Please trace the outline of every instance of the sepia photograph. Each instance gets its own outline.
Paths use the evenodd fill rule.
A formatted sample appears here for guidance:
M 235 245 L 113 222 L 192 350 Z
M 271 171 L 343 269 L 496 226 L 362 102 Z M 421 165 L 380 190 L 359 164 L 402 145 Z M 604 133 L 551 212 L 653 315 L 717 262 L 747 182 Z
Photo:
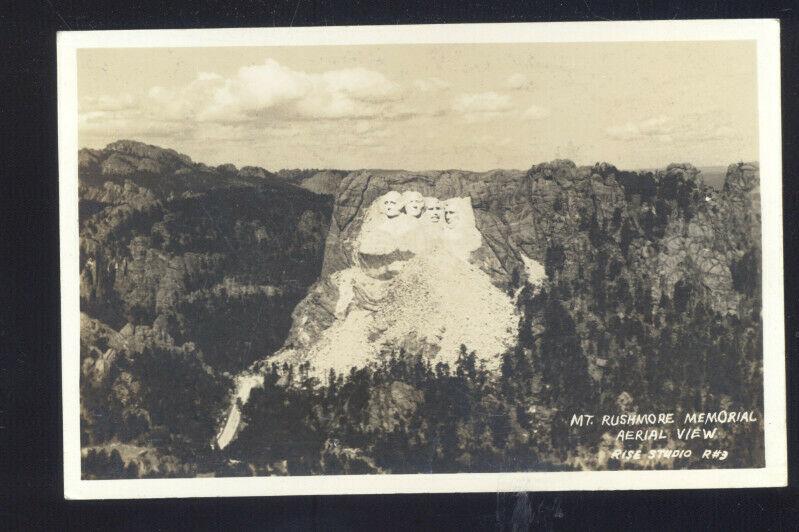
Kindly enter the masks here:
M 84 32 L 58 33 L 59 135 L 65 491 L 69 499 L 302 494 L 756 487 L 785 485 L 787 476 L 780 138 L 779 23 L 765 20 Z

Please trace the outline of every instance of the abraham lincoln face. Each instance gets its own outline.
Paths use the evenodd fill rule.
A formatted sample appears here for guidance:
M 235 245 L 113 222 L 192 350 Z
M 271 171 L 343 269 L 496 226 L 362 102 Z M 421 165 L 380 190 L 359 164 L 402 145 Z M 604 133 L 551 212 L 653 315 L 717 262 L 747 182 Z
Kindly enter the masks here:
M 415 191 L 407 191 L 402 194 L 402 199 L 404 204 L 404 208 L 407 215 L 417 218 L 421 216 L 424 205 L 424 200 L 421 194 Z
M 379 207 L 381 212 L 390 219 L 400 215 L 402 207 L 402 196 L 399 192 L 391 191 L 386 194 L 381 198 Z
M 443 215 L 443 208 L 441 202 L 436 198 L 425 198 L 425 215 L 427 220 L 433 223 L 439 223 Z
M 449 200 L 444 203 L 444 215 L 446 223 L 451 225 L 457 222 L 460 218 L 460 214 L 456 200 Z

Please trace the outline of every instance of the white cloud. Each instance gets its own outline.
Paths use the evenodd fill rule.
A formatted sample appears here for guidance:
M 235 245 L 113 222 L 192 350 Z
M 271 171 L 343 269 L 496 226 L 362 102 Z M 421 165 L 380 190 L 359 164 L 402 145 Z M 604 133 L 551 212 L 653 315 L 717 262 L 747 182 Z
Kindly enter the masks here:
M 641 132 L 646 135 L 664 135 L 669 133 L 674 130 L 675 127 L 672 119 L 665 116 L 659 116 L 642 121 L 638 126 Z
M 340 93 L 359 100 L 375 102 L 394 101 L 399 99 L 400 87 L 378 72 L 359 67 L 350 69 L 328 71 L 321 75 L 321 83 L 315 83 L 317 89 L 326 92 Z
M 260 114 L 269 114 L 285 118 L 312 119 L 331 119 L 371 117 L 380 115 L 383 110 L 381 104 L 398 99 L 400 92 L 399 86 L 377 72 L 361 68 L 330 71 L 319 74 L 311 74 L 286 68 L 271 59 L 262 65 L 240 69 L 238 76 L 229 81 L 214 93 L 214 98 L 205 114 L 206 118 L 233 116 L 250 117 Z
M 117 95 L 102 95 L 98 97 L 90 98 L 86 98 L 81 101 L 80 109 L 88 109 L 92 111 L 106 111 L 110 112 L 127 110 L 135 107 L 137 103 L 135 98 L 129 94 L 121 94 Z
M 509 88 L 515 90 L 519 90 L 527 87 L 530 82 L 527 76 L 520 73 L 516 73 L 511 75 L 506 79 L 505 84 Z
M 181 122 L 143 116 L 139 111 L 96 111 L 80 112 L 78 116 L 78 126 L 81 134 L 92 136 L 110 137 L 115 138 L 144 136 L 156 138 L 165 138 L 186 132 L 186 126 Z
M 492 91 L 488 92 L 463 94 L 457 97 L 453 104 L 453 109 L 458 112 L 465 113 L 495 113 L 510 110 L 512 107 L 510 96 L 501 94 Z
M 735 136 L 737 132 L 731 127 L 727 126 L 720 126 L 713 131 L 713 138 L 721 139 L 724 138 L 731 138 Z
M 148 94 L 148 104 L 160 114 L 174 119 L 200 122 L 235 123 L 253 121 L 284 120 L 335 119 L 375 117 L 390 113 L 390 105 L 402 97 L 401 87 L 377 71 L 360 68 L 353 68 L 314 73 L 294 70 L 268 58 L 264 63 L 240 68 L 234 76 L 226 79 L 214 73 L 202 72 L 188 85 L 177 88 L 153 87 Z
M 431 78 L 418 79 L 413 82 L 414 87 L 418 90 L 424 92 L 429 92 L 439 90 L 443 90 L 449 88 L 450 84 L 444 80 L 440 78 L 436 77 L 429 77 Z
M 681 142 L 714 141 L 734 138 L 738 132 L 728 125 L 719 125 L 715 124 L 712 117 L 690 115 L 676 119 L 665 116 L 652 117 L 638 122 L 629 121 L 623 124 L 609 127 L 605 130 L 606 134 L 612 138 L 623 141 L 638 141 L 650 139 L 665 143 Z
M 536 105 L 532 105 L 523 112 L 523 117 L 529 120 L 537 120 L 542 119 L 548 117 L 551 113 L 549 109 Z
M 463 116 L 465 120 L 471 122 L 487 120 L 505 115 L 513 111 L 517 111 L 520 117 L 527 120 L 537 120 L 545 118 L 551 114 L 549 109 L 536 105 L 531 105 L 523 110 L 514 104 L 510 95 L 490 91 L 488 92 L 460 94 L 453 102 L 452 109 Z
M 153 86 L 135 98 L 129 95 L 109 96 L 81 100 L 80 133 L 88 138 L 110 138 L 131 137 L 147 139 L 204 139 L 214 141 L 252 141 L 259 138 L 290 138 L 299 134 L 300 128 L 307 135 L 334 135 L 343 128 L 351 128 L 356 124 L 361 133 L 375 134 L 372 130 L 388 120 L 403 119 L 427 112 L 402 101 L 405 94 L 400 86 L 379 72 L 363 68 L 355 68 L 310 72 L 293 69 L 269 59 L 260 64 L 240 68 L 231 76 L 225 77 L 213 72 L 201 72 L 189 83 L 173 87 Z M 327 124 L 336 127 L 331 132 L 326 129 Z
M 215 73 L 211 72 L 200 72 L 197 77 L 198 80 L 203 81 L 221 79 L 221 76 Z
M 675 128 L 674 122 L 671 118 L 664 116 L 657 116 L 637 122 L 627 122 L 621 125 L 613 126 L 606 128 L 606 133 L 612 138 L 627 141 L 637 140 L 647 138 L 652 138 L 666 142 L 672 142 L 671 134 Z
M 491 91 L 487 92 L 462 94 L 455 98 L 452 104 L 452 109 L 456 112 L 462 115 L 465 120 L 470 122 L 486 120 L 500 116 L 500 115 L 513 109 L 511 98 L 507 95 Z

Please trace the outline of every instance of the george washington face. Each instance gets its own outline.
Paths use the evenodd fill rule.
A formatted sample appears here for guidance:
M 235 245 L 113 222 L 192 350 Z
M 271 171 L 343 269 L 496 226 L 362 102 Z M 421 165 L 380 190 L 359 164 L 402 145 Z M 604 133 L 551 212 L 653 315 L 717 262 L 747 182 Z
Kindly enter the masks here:
M 424 200 L 421 194 L 415 191 L 407 191 L 402 194 L 402 199 L 404 204 L 404 208 L 407 215 L 417 218 L 421 216 L 424 205 Z
M 379 207 L 381 212 L 388 218 L 394 218 L 401 214 L 402 205 L 402 196 L 399 192 L 391 191 L 381 197 Z
M 427 220 L 433 223 L 439 223 L 443 215 L 443 208 L 441 202 L 436 198 L 429 197 L 425 199 L 425 215 Z

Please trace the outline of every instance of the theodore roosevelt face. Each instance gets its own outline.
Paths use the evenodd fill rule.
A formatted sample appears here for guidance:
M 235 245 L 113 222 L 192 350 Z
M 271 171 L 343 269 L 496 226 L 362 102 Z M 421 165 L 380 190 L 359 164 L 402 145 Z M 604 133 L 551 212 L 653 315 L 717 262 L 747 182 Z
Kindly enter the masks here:
M 428 220 L 433 223 L 439 223 L 443 215 L 443 210 L 441 202 L 436 198 L 425 198 L 425 214 Z
M 421 217 L 422 209 L 424 206 L 424 200 L 421 194 L 415 191 L 407 191 L 402 194 L 402 197 L 405 211 L 407 215 L 417 218 Z

